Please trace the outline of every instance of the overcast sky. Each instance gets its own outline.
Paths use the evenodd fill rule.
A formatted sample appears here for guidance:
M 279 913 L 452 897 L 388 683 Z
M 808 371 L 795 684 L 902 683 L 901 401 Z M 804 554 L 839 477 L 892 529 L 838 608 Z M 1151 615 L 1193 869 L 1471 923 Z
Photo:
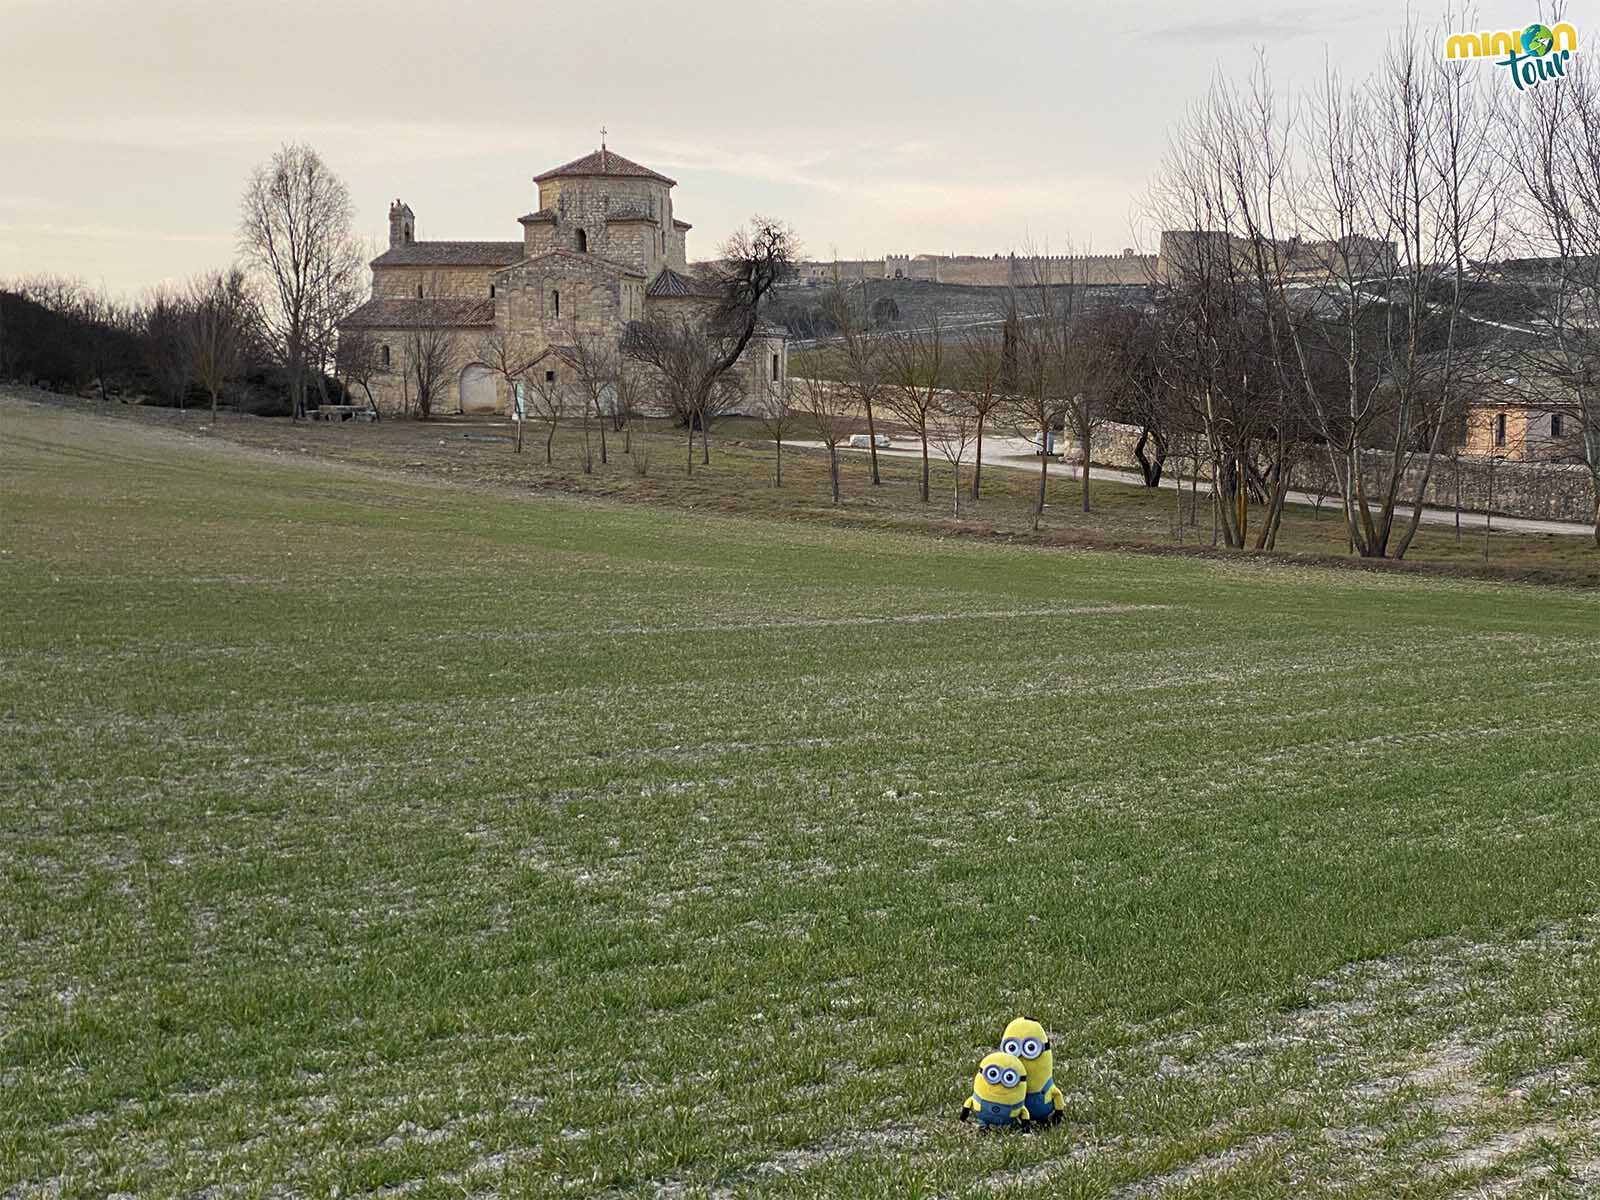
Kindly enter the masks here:
M 400 195 L 416 210 L 419 238 L 519 239 L 516 217 L 534 207 L 533 174 L 595 149 L 603 123 L 611 148 L 677 179 L 676 214 L 692 222 L 690 257 L 708 256 L 731 228 L 755 211 L 789 219 L 812 257 L 930 252 L 993 253 L 1027 245 L 1110 253 L 1131 242 L 1136 206 L 1164 149 L 1168 127 L 1218 72 L 1245 73 L 1262 46 L 1281 82 L 1320 73 L 1325 54 L 1348 74 L 1365 74 L 1405 10 L 1380 0 L 1327 0 L 1323 3 L 1080 3 L 1061 0 L 789 0 L 616 0 L 429 3 L 271 0 L 257 4 L 0 0 L 0 279 L 49 270 L 125 293 L 229 261 L 234 252 L 239 196 L 249 171 L 285 140 L 309 141 L 350 187 L 361 234 L 385 238 L 387 202 Z M 1485 3 L 1479 28 L 1520 28 L 1536 15 L 1537 4 Z

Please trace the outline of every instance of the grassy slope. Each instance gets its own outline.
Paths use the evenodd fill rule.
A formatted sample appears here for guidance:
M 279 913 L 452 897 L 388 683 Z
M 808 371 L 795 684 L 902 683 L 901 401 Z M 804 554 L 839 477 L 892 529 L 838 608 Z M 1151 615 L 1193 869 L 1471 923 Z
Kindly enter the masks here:
M 205 1185 L 343 1195 L 403 1183 L 413 1192 L 876 1194 L 1104 1195 L 1129 1186 L 1188 1195 L 1371 1194 L 1446 1195 L 1480 1177 L 1582 1188 L 1600 1111 L 1595 946 L 1600 596 L 1523 587 L 965 543 L 481 492 L 177 441 L 148 429 L 7 404 L 0 412 L 0 638 L 0 909 L 20 933 L 0 961 L 0 1187 L 180 1194 Z M 1055 1030 L 1073 1123 L 1045 1137 L 976 1142 L 951 1119 L 981 1048 L 1016 1011 L 1036 1012 Z
M 513 454 L 510 431 L 501 419 L 386 420 L 376 424 L 309 424 L 225 414 L 213 425 L 207 415 L 129 405 L 104 405 L 0 386 L 0 406 L 13 396 L 85 413 L 94 419 L 195 433 L 286 454 L 305 455 L 474 486 L 604 497 L 675 508 L 909 531 L 994 535 L 1037 543 L 1195 551 L 1211 540 L 1209 496 L 1185 496 L 1180 526 L 1176 494 L 1121 482 L 1091 481 L 1092 512 L 1081 512 L 1077 473 L 1057 463 L 1052 467 L 1044 529 L 1032 531 L 1038 460 L 1025 460 L 1021 470 L 1000 468 L 991 441 L 984 470 L 981 502 L 962 501 L 960 522 L 952 521 L 950 468 L 933 455 L 933 502 L 919 503 L 920 458 L 910 449 L 880 457 L 884 486 L 869 487 L 869 459 L 861 452 L 841 452 L 842 506 L 830 505 L 825 452 L 790 445 L 783 454 L 783 488 L 773 487 L 774 454 L 759 421 L 731 417 L 715 425 L 710 466 L 701 465 L 697 444 L 693 474 L 686 474 L 682 436 L 662 421 L 639 422 L 632 444 L 648 451 L 647 474 L 637 472 L 637 459 L 617 453 L 618 436 L 610 437 L 611 461 L 582 472 L 582 438 L 576 426 L 562 426 L 555 439 L 553 465 L 544 464 L 544 430 L 531 428 L 526 453 Z M 1489 563 L 1484 561 L 1484 533 L 1468 528 L 1459 542 L 1448 526 L 1424 524 L 1404 563 L 1365 564 L 1382 570 L 1417 570 L 1600 586 L 1600 554 L 1590 537 L 1514 533 L 1496 525 Z M 1310 506 L 1288 505 L 1278 541 L 1279 559 L 1360 561 L 1350 557 L 1336 497 L 1317 515 Z M 808 437 L 804 422 L 791 437 Z

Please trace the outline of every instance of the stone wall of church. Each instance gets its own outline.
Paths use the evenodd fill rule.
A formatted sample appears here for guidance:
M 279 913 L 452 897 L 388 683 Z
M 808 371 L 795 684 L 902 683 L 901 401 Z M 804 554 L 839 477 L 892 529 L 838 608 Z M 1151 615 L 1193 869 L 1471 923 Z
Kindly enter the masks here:
M 388 368 L 374 373 L 369 385 L 373 401 L 383 414 L 395 416 L 417 416 L 418 412 L 415 394 L 415 381 L 408 369 L 408 331 L 403 329 L 371 329 L 370 334 L 378 344 L 388 349 L 390 362 Z M 459 409 L 459 368 L 440 381 L 433 398 L 433 414 L 438 415 Z M 460 341 L 463 348 L 481 332 L 462 330 Z M 355 393 L 362 394 L 358 386 Z
M 620 336 L 626 303 L 637 303 L 639 282 L 606 275 L 558 256 L 555 260 L 541 261 L 509 269 L 499 277 L 496 298 L 496 326 L 516 332 L 539 336 L 545 344 L 570 344 L 577 335 Z
M 579 249 L 578 230 L 586 232 L 588 252 L 637 268 L 648 277 L 653 276 L 667 256 L 667 243 L 672 230 L 672 207 L 670 191 L 664 184 L 644 178 L 608 177 L 603 179 L 560 178 L 540 183 L 540 208 L 555 211 L 558 216 L 550 248 Z M 618 224 L 614 231 L 606 225 L 610 214 L 638 215 L 642 213 L 652 217 L 651 225 Z
M 387 266 L 373 268 L 373 298 L 416 298 L 419 285 L 425 296 L 472 298 L 487 298 L 493 275 L 502 268 L 495 266 L 454 267 L 450 266 Z
M 526 257 L 533 257 L 559 247 L 559 238 L 556 223 L 548 221 L 529 222 L 524 225 L 524 253 Z

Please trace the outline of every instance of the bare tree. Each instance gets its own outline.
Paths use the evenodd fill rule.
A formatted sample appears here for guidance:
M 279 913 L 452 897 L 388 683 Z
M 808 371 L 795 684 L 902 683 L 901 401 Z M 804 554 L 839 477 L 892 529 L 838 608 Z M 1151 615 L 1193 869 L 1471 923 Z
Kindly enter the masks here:
M 143 319 L 146 363 L 163 399 L 185 413 L 187 395 L 194 378 L 194 365 L 189 349 L 192 333 L 193 311 L 186 295 L 161 286 L 153 290 L 144 308 Z
M 1539 404 L 1573 424 L 1593 489 L 1594 543 L 1600 548 L 1600 79 L 1586 57 L 1574 56 L 1566 77 L 1548 80 L 1520 97 L 1507 114 L 1506 133 L 1499 141 L 1509 149 L 1521 186 L 1519 233 L 1549 258 L 1540 275 L 1527 286 L 1539 316 L 1540 344 L 1519 354 L 1519 371 L 1540 393 Z
M 1404 556 L 1420 522 L 1422 501 L 1445 442 L 1461 424 L 1467 354 L 1476 335 L 1463 310 L 1475 267 L 1495 247 L 1501 179 L 1490 94 L 1464 72 L 1471 64 L 1438 58 L 1414 24 L 1408 24 L 1375 78 L 1350 90 L 1329 74 L 1299 127 L 1261 66 L 1241 92 L 1222 80 L 1186 127 L 1164 177 L 1169 212 L 1193 219 L 1164 227 L 1197 230 L 1169 261 L 1167 292 L 1181 342 L 1170 359 L 1190 371 L 1178 390 L 1190 396 L 1213 448 L 1213 478 L 1230 496 L 1218 513 L 1229 546 L 1245 545 L 1252 497 L 1266 503 L 1255 545 L 1274 545 L 1296 456 L 1312 440 L 1321 446 L 1337 481 L 1351 546 L 1364 557 Z
M 567 416 L 573 403 L 568 384 L 560 378 L 560 371 L 541 372 L 536 370 L 528 373 L 524 395 L 527 413 L 538 419 L 545 429 L 546 465 L 553 462 L 553 441 L 559 426 Z
M 359 295 L 362 264 L 359 246 L 351 231 L 351 206 L 346 186 L 331 173 L 314 150 L 302 144 L 287 144 L 253 174 L 244 192 L 240 232 L 242 253 L 247 263 L 261 278 L 266 300 L 262 307 L 263 323 L 279 353 L 288 376 L 293 419 L 305 414 L 308 369 L 334 344 L 336 323 L 345 315 L 344 303 Z
M 1178 405 L 1181 422 L 1200 430 L 1206 443 L 1217 529 L 1228 547 L 1245 548 L 1252 531 L 1252 506 L 1260 501 L 1266 510 L 1255 530 L 1255 547 L 1268 550 L 1275 543 L 1298 436 L 1297 382 L 1290 374 L 1283 308 L 1272 284 L 1285 247 L 1275 239 L 1277 199 L 1284 183 L 1282 114 L 1262 72 L 1253 79 L 1248 100 L 1242 100 L 1222 81 L 1192 114 L 1175 142 L 1153 192 L 1151 214 L 1171 234 L 1163 235 L 1162 273 L 1157 283 L 1157 317 L 1160 345 L 1154 362 L 1160 384 Z
M 217 418 L 221 394 L 240 369 L 255 315 L 255 307 L 243 271 L 236 267 L 203 275 L 190 282 L 188 294 L 192 315 L 188 328 L 188 353 L 195 377 L 209 395 L 212 421 Z M 366 387 L 370 372 L 361 381 Z M 368 402 L 373 403 L 368 386 Z
M 793 394 L 788 379 L 770 381 L 759 414 L 764 430 L 775 445 L 775 487 L 782 488 L 782 444 L 797 425 L 800 415 L 793 402 Z
M 645 398 L 643 382 L 640 370 L 622 355 L 618 357 L 614 404 L 611 413 L 613 431 L 622 433 L 624 437 L 623 453 L 631 455 L 633 451 L 633 438 L 634 426 Z
M 338 372 L 348 392 L 351 384 L 360 385 L 365 395 L 370 410 L 376 418 L 379 412 L 372 390 L 372 382 L 378 375 L 386 372 L 387 368 L 383 361 L 382 346 L 376 334 L 369 329 L 351 328 L 343 331 L 338 340 L 336 362 Z
M 981 419 L 977 410 L 966 393 L 958 391 L 946 391 L 939 393 L 930 416 L 929 435 L 936 450 L 950 466 L 952 474 L 953 516 L 959 520 L 961 513 L 961 468 L 978 435 Z
M 861 310 L 857 312 L 841 279 L 835 263 L 832 290 L 824 308 L 838 331 L 840 353 L 832 359 L 839 378 L 847 387 L 864 413 L 868 427 L 871 482 L 873 486 L 881 485 L 875 411 L 885 391 L 883 342 L 873 335 L 867 307 L 865 280 L 863 276 Z
M 898 418 L 912 427 L 919 437 L 922 463 L 919 498 L 926 504 L 930 499 L 930 456 L 929 429 L 931 417 L 939 400 L 945 372 L 945 336 L 936 315 L 929 326 L 909 329 L 888 339 L 885 344 L 888 383 L 887 403 Z
M 139 316 L 133 308 L 101 292 L 79 289 L 62 299 L 73 301 L 74 307 L 67 311 L 75 321 L 79 356 L 96 387 L 102 403 L 108 399 L 110 380 L 114 371 L 126 366 L 130 346 L 136 351 Z M 64 288 L 73 288 L 68 281 L 60 281 Z
M 497 326 L 479 339 L 477 349 L 478 357 L 503 379 L 507 387 L 511 408 L 515 410 L 523 375 L 533 359 L 523 336 Z M 523 445 L 523 427 L 526 422 L 526 414 L 513 412 L 516 422 L 514 453 L 521 454 Z
M 1104 382 L 1107 393 L 1107 410 L 1112 419 L 1137 427 L 1140 432 L 1132 450 L 1146 488 L 1159 487 L 1169 457 L 1181 443 L 1185 427 L 1180 408 L 1159 369 L 1160 340 L 1156 321 L 1144 311 L 1130 307 L 1108 317 L 1104 334 L 1108 359 Z
M 623 342 L 623 354 L 652 369 L 659 380 L 670 410 L 688 425 L 688 471 L 692 473 L 693 436 L 697 423 L 702 435 L 703 463 L 709 463 L 709 425 L 737 401 L 738 392 L 723 381 L 757 332 L 763 298 L 791 272 L 798 249 L 791 231 L 782 222 L 758 216 L 728 240 L 710 276 L 708 306 L 698 319 L 631 323 Z
M 1006 372 L 1005 340 L 991 329 L 976 328 L 968 331 L 961 339 L 962 363 L 958 376 L 959 386 L 976 419 L 975 438 L 975 455 L 970 496 L 975 500 L 980 499 L 981 471 L 983 463 L 983 440 L 987 423 L 1008 403 L 1005 390 Z
M 818 351 L 806 356 L 799 376 L 801 395 L 806 411 L 806 420 L 828 451 L 832 503 L 837 506 L 841 499 L 837 445 L 849 435 L 853 424 L 855 398 L 850 389 L 839 384 L 831 375 L 838 364 L 829 362 L 826 352 Z
M 693 474 L 694 433 L 709 424 L 712 417 L 710 410 L 715 401 L 712 386 L 719 373 L 716 368 L 717 355 L 713 342 L 703 329 L 683 319 L 675 323 L 659 321 L 631 323 L 625 334 L 623 348 L 626 355 L 649 371 L 659 388 L 667 409 L 686 428 L 686 474 Z M 703 447 L 704 457 L 709 460 L 708 447 Z
M 1057 358 L 1052 352 L 1052 335 L 1042 321 L 1019 319 L 1009 322 L 1005 352 L 1005 372 L 1010 384 L 1006 409 L 1008 417 L 1021 436 L 1038 435 L 1040 472 L 1033 512 L 1032 529 L 1040 528 L 1047 499 L 1049 450 L 1055 428 L 1062 422 L 1066 404 L 1056 372 Z M 1021 311 L 1015 293 L 1008 299 L 1013 313 Z
M 1351 545 L 1364 557 L 1405 556 L 1420 522 L 1423 497 L 1445 443 L 1462 421 L 1467 367 L 1482 327 L 1471 324 L 1463 308 L 1479 262 L 1491 256 L 1497 241 L 1504 176 L 1493 97 L 1466 71 L 1474 64 L 1440 59 L 1414 23 L 1392 44 L 1379 74 L 1360 91 L 1344 92 L 1332 77 L 1324 84 L 1312 122 L 1317 152 L 1301 188 L 1313 201 L 1302 208 L 1301 223 L 1322 235 L 1323 258 L 1310 272 L 1283 253 L 1266 262 L 1294 358 L 1283 376 L 1299 381 L 1315 431 L 1327 448 L 1342 500 Z M 1289 280 L 1309 275 L 1323 304 L 1295 307 Z M 1341 372 L 1319 370 L 1318 355 L 1340 360 Z M 1365 465 L 1377 467 L 1370 492 Z
M 606 427 L 617 402 L 620 355 L 614 345 L 590 334 L 575 334 L 573 339 L 575 383 L 583 408 L 583 425 L 586 473 L 593 470 L 589 437 L 591 416 L 597 425 L 599 434 L 600 461 L 604 465 L 608 460 Z

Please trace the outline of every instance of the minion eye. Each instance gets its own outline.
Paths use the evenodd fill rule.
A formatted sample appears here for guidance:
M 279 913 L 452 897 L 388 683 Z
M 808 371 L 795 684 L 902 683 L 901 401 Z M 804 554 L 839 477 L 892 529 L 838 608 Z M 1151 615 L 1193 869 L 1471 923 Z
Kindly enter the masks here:
M 997 1083 L 1001 1081 L 1002 1074 L 999 1068 L 994 1066 L 990 1066 L 984 1070 L 984 1075 L 987 1081 L 991 1083 Z
M 1008 1069 L 1004 1072 L 1003 1079 L 1004 1084 L 1009 1087 L 1017 1084 L 1019 1077 L 1016 1071 L 1012 1069 Z
M 1041 1051 L 1041 1046 L 1037 1039 L 1029 1038 L 1023 1044 L 1021 1052 L 1023 1056 L 1031 1059 L 1037 1057 Z
M 1002 1048 L 1006 1053 L 1017 1054 L 1019 1047 L 1016 1039 L 1007 1039 L 1002 1043 Z

